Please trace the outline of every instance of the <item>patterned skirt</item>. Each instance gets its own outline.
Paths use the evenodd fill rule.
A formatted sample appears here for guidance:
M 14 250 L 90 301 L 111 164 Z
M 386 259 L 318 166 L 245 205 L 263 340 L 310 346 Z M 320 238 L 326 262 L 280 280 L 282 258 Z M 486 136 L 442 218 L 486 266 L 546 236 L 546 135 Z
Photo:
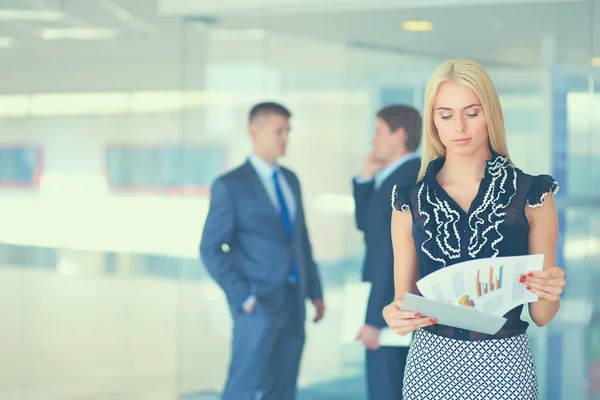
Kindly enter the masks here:
M 463 341 L 445 337 L 421 329 L 416 331 L 409 351 L 404 375 L 403 394 L 404 400 L 458 400 L 493 399 L 538 400 L 537 378 L 529 345 L 528 337 L 525 333 L 514 337 L 479 341 Z

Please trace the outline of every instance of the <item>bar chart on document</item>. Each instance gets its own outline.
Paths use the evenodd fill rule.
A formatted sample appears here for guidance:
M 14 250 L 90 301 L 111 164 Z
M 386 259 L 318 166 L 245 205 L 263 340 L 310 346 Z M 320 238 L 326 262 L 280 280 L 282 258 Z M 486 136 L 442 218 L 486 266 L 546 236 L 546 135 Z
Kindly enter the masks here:
M 481 297 L 486 294 L 502 288 L 503 272 L 504 266 L 500 265 L 499 267 L 490 266 L 488 270 L 478 269 L 476 279 L 475 285 L 477 297 Z
M 543 265 L 543 254 L 521 256 L 486 258 L 471 260 L 443 268 L 421 279 L 417 283 L 420 292 L 423 296 L 431 299 L 445 301 L 474 308 L 480 311 L 498 316 L 502 316 L 515 307 L 530 302 L 537 301 L 537 296 L 530 292 L 525 290 L 525 285 L 519 282 L 519 277 L 528 272 L 541 270 Z

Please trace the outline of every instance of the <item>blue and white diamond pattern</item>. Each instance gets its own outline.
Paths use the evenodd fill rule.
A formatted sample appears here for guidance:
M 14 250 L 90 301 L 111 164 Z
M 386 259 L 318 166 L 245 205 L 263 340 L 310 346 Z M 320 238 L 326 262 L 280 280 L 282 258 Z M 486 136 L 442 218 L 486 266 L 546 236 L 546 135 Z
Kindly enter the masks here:
M 464 341 L 437 335 L 421 329 L 416 332 L 409 352 L 405 371 L 403 393 L 404 400 L 534 400 L 538 399 L 537 380 L 527 335 L 523 334 L 508 338 L 477 341 Z

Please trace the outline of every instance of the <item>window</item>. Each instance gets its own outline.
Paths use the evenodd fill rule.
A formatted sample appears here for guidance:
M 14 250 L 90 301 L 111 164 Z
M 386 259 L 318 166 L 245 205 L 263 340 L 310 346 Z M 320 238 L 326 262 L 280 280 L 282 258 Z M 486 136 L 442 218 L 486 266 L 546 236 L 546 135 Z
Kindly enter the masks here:
M 0 185 L 9 186 L 39 186 L 39 180 L 42 170 L 42 152 L 40 148 L 34 147 L 0 147 Z
M 224 149 L 216 147 L 196 146 L 162 146 L 158 147 L 114 146 L 107 149 L 108 184 L 111 189 L 116 190 L 169 191 L 181 189 L 207 189 L 215 178 L 226 167 L 225 153 Z

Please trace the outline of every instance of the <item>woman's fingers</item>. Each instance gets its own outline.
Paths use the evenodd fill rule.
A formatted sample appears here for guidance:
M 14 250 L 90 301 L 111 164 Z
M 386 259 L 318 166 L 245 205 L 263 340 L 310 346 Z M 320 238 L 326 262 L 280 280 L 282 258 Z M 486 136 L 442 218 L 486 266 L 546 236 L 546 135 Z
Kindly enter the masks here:
M 542 278 L 528 277 L 526 278 L 524 283 L 528 284 L 531 283 L 546 285 L 565 287 L 566 281 L 562 278 Z
M 389 325 L 395 332 L 399 334 L 404 335 L 418 329 L 438 323 L 434 318 L 424 317 L 419 318 L 405 319 L 395 319 L 390 321 Z
M 537 289 L 537 288 L 530 286 L 529 285 L 528 290 L 529 290 L 540 298 L 550 301 L 556 301 L 560 298 L 557 294 L 549 293 L 545 291 Z
M 557 295 L 561 294 L 563 290 L 563 286 L 554 286 L 548 285 L 529 282 L 527 284 L 529 288 L 534 288 L 542 292 L 546 292 L 550 294 Z
M 415 330 L 438 323 L 434 318 L 427 317 L 423 317 L 420 313 L 407 311 L 402 310 L 402 300 L 396 300 L 384 309 L 384 317 L 388 325 L 396 333 L 400 335 L 405 335 Z

